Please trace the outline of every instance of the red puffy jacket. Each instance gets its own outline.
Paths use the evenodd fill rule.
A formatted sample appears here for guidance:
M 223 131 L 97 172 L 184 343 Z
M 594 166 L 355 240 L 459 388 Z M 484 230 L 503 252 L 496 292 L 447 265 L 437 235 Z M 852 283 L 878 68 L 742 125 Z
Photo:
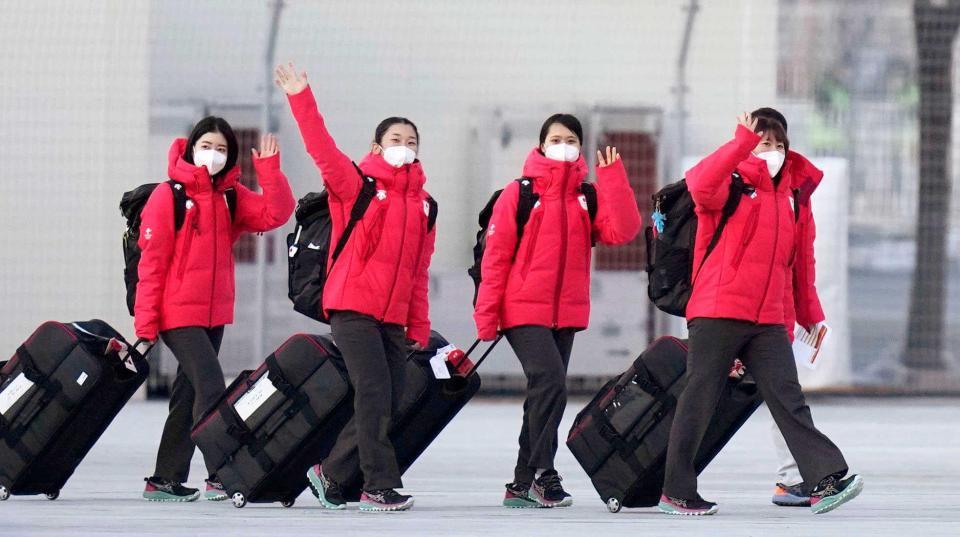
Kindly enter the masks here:
M 522 174 L 533 179 L 535 192 L 540 198 L 532 211 L 517 249 L 516 213 L 519 197 L 519 184 L 515 181 L 509 184 L 496 202 L 488 228 L 486 244 L 481 266 L 482 277 L 474 315 L 479 337 L 486 340 L 494 339 L 498 330 L 523 325 L 536 325 L 554 328 L 587 328 L 590 305 L 590 269 L 593 235 L 600 243 L 622 244 L 634 239 L 640 228 L 640 216 L 635 196 L 630 187 L 622 161 L 597 169 L 598 206 L 595 221 L 591 224 L 586 201 L 578 189 L 588 172 L 583 157 L 572 163 L 550 160 L 536 147 L 528 156 Z
M 395 169 L 380 156 L 370 153 L 358 164 L 363 173 L 376 180 L 377 193 L 363 217 L 356 225 L 343 251 L 331 268 L 324 292 L 323 305 L 324 311 L 347 310 L 371 316 L 383 322 L 405 326 L 408 338 L 426 346 L 430 333 L 428 298 L 428 269 L 435 246 L 435 228 L 428 231 L 429 195 L 423 188 L 426 179 L 419 161 Z M 304 91 L 288 98 L 308 152 L 317 164 L 328 192 L 333 227 L 330 244 L 336 244 L 349 220 L 350 211 L 361 189 L 362 180 L 350 158 L 339 150 L 326 128 L 311 90 L 308 86 Z
M 807 326 L 824 318 L 814 286 L 813 238 L 815 233 L 809 197 L 823 174 L 797 153 L 791 152 L 785 162 L 779 185 L 775 188 L 765 161 L 751 154 L 761 137 L 744 127 L 738 126 L 734 139 L 721 147 L 686 173 L 687 184 L 696 205 L 698 227 L 694 260 L 693 289 L 686 311 L 687 320 L 701 317 L 738 319 L 763 324 L 784 324 L 792 336 L 794 317 Z M 700 268 L 706 248 L 718 224 L 723 206 L 728 196 L 733 171 L 738 172 L 746 183 L 755 189 L 752 194 L 744 195 L 736 211 L 730 218 L 715 249 Z M 793 189 L 799 189 L 801 214 L 797 222 L 794 215 Z
M 238 183 L 239 167 L 232 168 L 214 185 L 206 167 L 193 165 L 183 159 L 187 139 L 174 140 L 168 154 L 168 176 L 184 185 L 189 200 L 183 225 L 179 231 L 174 230 L 173 194 L 168 183 L 161 183 L 150 196 L 141 214 L 141 234 L 138 244 L 142 250 L 135 304 L 135 328 L 138 338 L 156 339 L 158 332 L 186 326 L 213 327 L 232 323 L 234 311 L 234 262 L 232 252 L 233 243 L 242 233 L 267 231 L 283 225 L 294 211 L 295 202 L 290 187 L 279 166 L 279 155 L 253 160 L 263 195 L 257 194 Z M 223 191 L 233 187 L 238 195 L 233 221 Z

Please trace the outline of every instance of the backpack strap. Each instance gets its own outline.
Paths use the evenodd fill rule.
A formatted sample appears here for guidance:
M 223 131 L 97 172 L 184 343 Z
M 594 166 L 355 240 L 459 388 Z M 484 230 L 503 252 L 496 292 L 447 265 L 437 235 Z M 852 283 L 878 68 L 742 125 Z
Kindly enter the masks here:
M 728 197 L 723 207 L 720 220 L 697 270 L 694 276 L 694 279 L 699 276 L 700 272 L 704 265 L 707 258 L 717 245 L 728 220 L 735 212 L 739 205 L 742 194 L 746 192 L 747 188 L 741 176 L 737 172 L 733 172 L 731 179 Z
M 357 222 L 361 220 L 373 198 L 376 194 L 376 183 L 374 178 L 364 175 L 361 169 L 354 163 L 355 168 L 360 176 L 362 183 L 361 189 L 351 209 L 350 218 L 342 234 L 337 243 L 332 255 L 332 261 L 336 260 L 342 252 Z
M 586 202 L 588 212 L 591 224 L 595 222 L 598 211 L 598 197 L 596 187 L 594 184 L 587 182 L 583 182 L 580 186 L 580 191 Z M 597 242 L 597 237 L 591 228 L 591 246 L 596 246 Z
M 237 204 L 238 195 L 236 189 L 231 187 L 225 190 L 223 194 L 229 210 L 231 221 L 234 221 L 236 216 Z
M 428 214 L 427 229 L 428 233 L 435 228 L 436 222 L 438 215 L 438 203 L 431 196 L 427 196 L 426 202 L 428 205 Z
M 800 194 L 800 189 L 792 189 L 793 197 L 794 222 L 797 223 L 800 217 L 800 204 L 799 200 Z
M 166 182 L 170 186 L 173 196 L 174 220 L 174 230 L 179 231 L 184 223 L 186 215 L 186 204 L 189 199 L 187 195 L 183 184 L 171 179 Z
M 586 201 L 587 207 L 591 222 L 595 221 L 598 211 L 598 196 L 596 187 L 593 183 L 583 182 L 580 186 L 580 191 L 584 196 Z
M 517 236 L 517 240 L 515 250 L 515 255 L 518 250 L 523 234 L 524 228 L 530 217 L 531 212 L 539 199 L 539 195 L 534 192 L 532 179 L 527 177 L 522 177 L 516 180 L 519 184 L 519 196 L 516 216 Z

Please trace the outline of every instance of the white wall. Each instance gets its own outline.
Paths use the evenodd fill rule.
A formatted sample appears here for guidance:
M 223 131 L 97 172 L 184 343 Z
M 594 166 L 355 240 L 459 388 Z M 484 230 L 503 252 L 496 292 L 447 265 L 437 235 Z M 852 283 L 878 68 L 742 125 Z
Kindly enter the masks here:
M 103 0 L 84 2 L 9 0 L 3 3 L 0 18 L 0 167 L 0 209 L 6 228 L 0 243 L 0 349 L 10 354 L 42 320 L 53 319 L 68 321 L 100 317 L 132 336 L 132 324 L 126 312 L 122 279 L 123 260 L 120 245 L 124 225 L 117 206 L 123 192 L 144 180 L 148 111 L 147 26 L 149 7 L 147 0 Z

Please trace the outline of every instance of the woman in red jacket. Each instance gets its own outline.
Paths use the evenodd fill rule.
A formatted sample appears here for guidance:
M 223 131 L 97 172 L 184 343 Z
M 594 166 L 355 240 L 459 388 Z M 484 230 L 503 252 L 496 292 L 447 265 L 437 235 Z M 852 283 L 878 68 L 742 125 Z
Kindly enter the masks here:
M 135 325 L 137 337 L 152 341 L 160 336 L 179 362 L 170 400 L 170 412 L 163 431 L 154 475 L 146 479 L 144 498 L 157 501 L 193 501 L 199 497 L 199 490 L 182 486 L 187 479 L 194 446 L 189 436 L 194 421 L 217 400 L 225 388 L 222 370 L 217 357 L 225 325 L 234 322 L 234 277 L 233 244 L 244 232 L 264 232 L 286 223 L 296 204 L 279 164 L 278 145 L 270 133 L 262 139 L 260 150 L 251 149 L 257 176 L 264 194 L 256 194 L 239 183 L 238 144 L 230 125 L 224 119 L 210 116 L 200 121 L 187 139 L 175 139 L 168 153 L 168 175 L 187 195 L 183 225 L 175 230 L 172 184 L 162 182 L 151 195 L 142 212 L 139 245 L 142 249 L 135 305 Z M 209 463 L 205 497 L 213 501 L 227 498 Z M 227 198 L 236 199 L 232 212 Z
M 798 381 L 790 340 L 795 314 L 804 326 L 810 327 L 823 319 L 813 288 L 813 226 L 809 206 L 810 180 L 818 181 L 821 174 L 799 155 L 789 151 L 784 125 L 769 117 L 755 118 L 745 113 L 740 116 L 735 137 L 686 173 L 687 184 L 695 203 L 698 223 L 694 260 L 693 289 L 686 311 L 689 331 L 688 384 L 679 399 L 669 440 L 666 473 L 660 509 L 670 514 L 707 515 L 717 512 L 717 505 L 699 497 L 694 460 L 721 393 L 732 361 L 738 356 L 750 372 L 798 464 L 807 487 L 812 490 L 811 507 L 814 513 L 828 512 L 856 496 L 862 488 L 862 477 L 847 474 L 848 466 L 839 449 L 815 427 Z M 742 177 L 745 187 L 737 209 L 729 219 L 717 245 L 708 257 L 705 253 L 729 194 L 733 173 Z M 793 212 L 798 191 L 801 214 L 799 220 Z
M 432 200 L 423 188 L 426 179 L 420 161 L 416 159 L 420 139 L 415 125 L 405 118 L 393 117 L 382 121 L 376 130 L 370 151 L 358 165 L 363 176 L 375 179 L 377 194 L 352 232 L 341 255 L 331 265 L 321 305 L 330 318 L 331 332 L 344 358 L 355 393 L 355 416 L 341 433 L 326 460 L 307 471 L 310 483 L 322 506 L 329 509 L 344 509 L 346 505 L 340 486 L 355 463 L 353 446 L 358 446 L 364 482 L 359 509 L 367 511 L 401 511 L 413 506 L 413 498 L 395 491 L 403 485 L 390 437 L 391 415 L 401 396 L 408 347 L 426 347 L 431 332 L 428 311 L 428 268 L 434 249 L 435 231 L 427 227 Z M 308 152 L 319 168 L 329 199 L 333 229 L 330 242 L 335 245 L 344 230 L 364 180 L 352 161 L 337 148 L 322 119 L 305 73 L 297 73 L 291 65 L 276 68 L 277 84 L 285 91 Z
M 587 328 L 590 304 L 590 265 L 593 240 L 608 244 L 623 244 L 633 239 L 641 227 L 638 207 L 616 148 L 607 147 L 605 155 L 597 151 L 597 216 L 591 222 L 586 195 L 580 189 L 587 175 L 587 165 L 581 153 L 583 133 L 580 123 L 573 115 L 557 114 L 547 119 L 540 132 L 540 144 L 528 154 L 521 181 L 531 181 L 537 200 L 520 236 L 516 219 L 521 184 L 515 181 L 506 186 L 495 205 L 489 225 L 481 268 L 482 275 L 474 316 L 480 340 L 493 340 L 502 329 L 519 359 L 527 379 L 527 394 L 519 443 L 519 454 L 513 482 L 507 485 L 503 505 L 510 507 L 551 507 L 572 505 L 572 498 L 564 490 L 553 462 L 558 447 L 557 431 L 566 403 L 566 373 L 575 332 Z

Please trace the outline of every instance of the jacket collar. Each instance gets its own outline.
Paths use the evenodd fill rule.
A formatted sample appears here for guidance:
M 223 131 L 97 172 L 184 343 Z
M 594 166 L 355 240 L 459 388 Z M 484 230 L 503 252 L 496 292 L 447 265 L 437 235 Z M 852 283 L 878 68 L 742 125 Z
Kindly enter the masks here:
M 216 190 L 221 192 L 235 186 L 240 176 L 240 167 L 236 165 L 228 171 L 214 184 L 205 166 L 198 166 L 189 163 L 183 158 L 188 140 L 184 138 L 178 138 L 173 141 L 168 152 L 168 174 L 169 178 L 183 184 L 188 195 L 195 195 L 199 193 Z
M 392 166 L 384 160 L 382 156 L 371 152 L 366 155 L 360 163 L 359 167 L 365 175 L 372 177 L 378 181 L 389 190 L 401 192 L 418 192 L 422 190 L 426 180 L 421 163 L 419 159 L 410 164 L 404 165 L 398 168 Z
M 540 151 L 539 147 L 535 147 L 529 152 L 523 168 L 523 175 L 533 179 L 535 184 L 546 194 L 559 194 L 563 192 L 569 193 L 578 191 L 580 185 L 587 176 L 587 166 L 582 153 L 575 162 L 565 162 L 549 159 Z
M 741 176 L 746 183 L 761 191 L 773 192 L 774 188 L 774 184 L 769 172 L 766 161 L 758 157 L 751 153 L 748 158 L 740 162 L 737 166 L 736 170 Z M 790 191 L 792 182 L 786 160 L 781 170 L 781 178 L 776 190 L 781 193 Z

